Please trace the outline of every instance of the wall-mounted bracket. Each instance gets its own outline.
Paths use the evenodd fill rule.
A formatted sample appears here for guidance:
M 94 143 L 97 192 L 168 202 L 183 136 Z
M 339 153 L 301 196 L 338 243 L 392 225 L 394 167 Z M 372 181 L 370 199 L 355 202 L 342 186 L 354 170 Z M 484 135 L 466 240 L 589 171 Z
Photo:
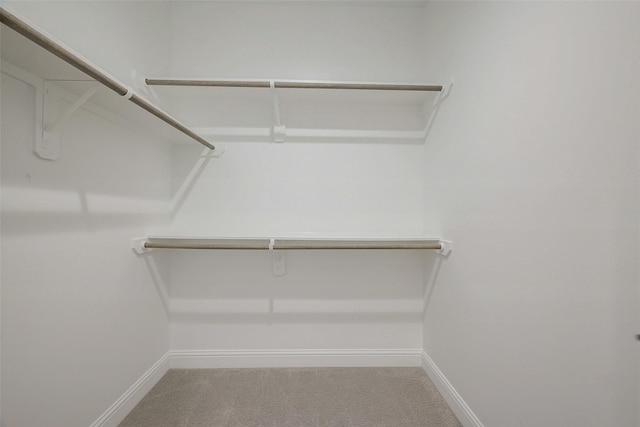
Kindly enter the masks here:
M 216 143 L 215 148 L 215 150 L 207 152 L 210 153 L 211 157 L 216 157 L 214 158 L 221 157 L 226 151 L 226 145 L 221 143 Z
M 79 108 L 86 102 L 100 89 L 100 85 L 96 83 L 96 84 L 86 90 L 84 94 L 80 97 L 63 113 L 61 117 L 51 121 L 50 120 L 46 120 L 51 113 L 44 110 L 45 118 L 44 132 L 54 132 L 59 125 L 70 116 Z M 47 87 L 45 90 L 45 97 L 49 97 L 49 91 Z
M 453 77 L 450 82 L 447 84 L 443 85 L 441 93 L 440 100 L 442 100 L 448 97 L 450 93 L 452 87 L 454 83 Z
M 60 137 L 59 128 L 60 124 L 74 113 L 79 108 L 84 104 L 101 88 L 97 83 L 91 87 L 60 115 L 55 114 L 59 109 L 59 98 L 52 99 L 48 85 L 48 81 L 44 83 L 44 94 L 42 128 L 42 138 L 36 142 L 35 150 L 37 155 L 42 158 L 48 160 L 57 160 L 60 156 Z
M 131 240 L 131 246 L 134 251 L 138 254 L 142 254 L 147 253 L 152 251 L 154 249 L 146 248 L 145 249 L 144 244 L 148 241 L 147 238 L 142 237 L 144 238 L 135 238 Z
M 282 125 L 280 125 L 282 126 L 274 125 L 272 133 L 272 135 L 274 142 L 283 142 L 285 141 L 286 133 L 286 126 Z
M 33 87 L 34 91 L 35 111 L 34 135 L 35 137 L 33 148 L 34 152 L 38 155 L 37 148 L 42 146 L 43 126 L 42 122 L 43 118 L 44 84 L 43 79 L 32 74 L 0 58 L 0 72 L 16 79 Z
M 438 113 L 443 101 L 449 96 L 451 89 L 453 85 L 453 77 L 449 84 L 443 85 L 441 91 L 437 95 L 432 104 L 429 108 L 426 101 L 423 105 L 423 113 L 425 116 L 425 126 L 423 132 L 423 140 L 426 141 L 427 139 L 434 121 Z
M 276 238 L 270 238 L 268 249 L 271 254 L 272 260 L 272 272 L 274 276 L 281 277 L 285 275 L 286 271 L 286 259 L 285 252 L 280 250 L 274 250 L 276 242 Z
M 451 241 L 441 240 L 440 239 L 441 249 L 437 251 L 436 250 L 436 254 L 446 257 L 450 255 L 453 250 L 453 245 Z
M 453 78 L 450 83 L 442 85 L 442 89 L 437 94 L 433 101 L 429 105 L 429 99 L 425 100 L 422 106 L 422 111 L 426 118 L 427 128 L 430 122 L 436 111 L 439 107 L 441 102 L 448 97 L 452 86 L 453 86 Z
M 273 98 L 274 126 L 273 125 L 272 136 L 274 142 L 284 142 L 286 135 L 286 126 L 281 124 L 281 120 L 279 102 L 275 86 L 275 82 L 271 79 L 270 84 L 271 91 Z
M 286 256 L 284 251 L 278 250 L 271 250 L 272 262 L 272 272 L 274 276 L 281 277 L 285 275 L 286 271 Z

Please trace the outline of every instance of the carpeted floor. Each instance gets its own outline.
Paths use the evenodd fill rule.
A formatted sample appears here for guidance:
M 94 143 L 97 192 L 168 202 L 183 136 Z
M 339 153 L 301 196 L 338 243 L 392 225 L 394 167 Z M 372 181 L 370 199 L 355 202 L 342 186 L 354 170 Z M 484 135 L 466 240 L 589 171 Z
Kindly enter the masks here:
M 297 427 L 301 426 L 424 427 L 461 427 L 461 425 L 429 379 L 421 368 L 281 368 L 277 369 L 226 369 L 170 370 L 130 413 L 119 426 L 124 427 L 155 427 L 248 426 Z

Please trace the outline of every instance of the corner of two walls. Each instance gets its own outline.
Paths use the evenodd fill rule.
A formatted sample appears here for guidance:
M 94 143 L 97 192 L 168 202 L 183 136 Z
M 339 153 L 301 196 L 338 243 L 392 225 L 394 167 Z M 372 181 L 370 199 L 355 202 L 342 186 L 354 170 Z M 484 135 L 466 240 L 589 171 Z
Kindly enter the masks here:
M 107 408 L 101 405 L 114 401 L 139 377 L 168 350 L 168 318 L 147 268 L 130 249 L 129 239 L 144 234 L 147 227 L 165 222 L 169 184 L 168 169 L 170 165 L 168 150 L 156 141 L 132 132 L 84 110 L 79 110 L 65 122 L 61 137 L 62 154 L 59 160 L 51 162 L 36 158 L 32 151 L 33 91 L 24 83 L 3 75 L 2 148 L 2 234 L 3 417 L 8 425 L 67 425 L 88 424 Z
M 170 148 L 167 144 L 90 106 L 78 109 L 60 125 L 61 157 L 55 161 L 42 160 L 34 155 L 35 87 L 3 72 L 2 84 L 2 425 L 89 425 L 108 409 L 169 349 L 168 314 L 162 304 L 159 288 L 149 271 L 149 266 L 136 257 L 130 247 L 131 238 L 143 235 L 152 227 L 165 227 L 168 222 L 170 190 Z M 93 33 L 83 26 L 98 16 L 92 8 L 102 8 L 106 3 L 79 4 L 71 2 L 18 2 L 14 9 L 24 17 L 97 62 L 101 62 L 101 53 L 122 52 L 116 40 L 102 37 L 116 45 L 101 44 L 99 50 L 87 52 L 83 44 Z M 126 26 L 121 15 L 113 24 Z
M 434 125 L 425 147 L 425 224 L 431 223 L 455 243 L 455 252 L 441 267 L 430 291 L 425 313 L 424 346 L 430 356 L 483 423 L 492 426 L 637 426 L 638 378 L 634 336 L 637 331 L 638 251 L 638 124 L 640 91 L 637 81 L 640 6 L 636 3 L 542 3 L 432 2 L 426 8 L 428 76 L 445 79 L 455 76 L 455 84 Z

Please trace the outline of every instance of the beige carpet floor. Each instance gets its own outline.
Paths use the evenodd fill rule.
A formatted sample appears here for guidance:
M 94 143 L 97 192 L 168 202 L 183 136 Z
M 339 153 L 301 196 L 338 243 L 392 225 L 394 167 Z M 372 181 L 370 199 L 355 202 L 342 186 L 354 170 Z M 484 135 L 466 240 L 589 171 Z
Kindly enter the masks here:
M 280 368 L 276 369 L 238 369 L 170 370 L 130 413 L 119 426 L 124 427 L 169 427 L 240 426 L 299 427 L 303 426 L 386 427 L 462 427 L 422 368 Z

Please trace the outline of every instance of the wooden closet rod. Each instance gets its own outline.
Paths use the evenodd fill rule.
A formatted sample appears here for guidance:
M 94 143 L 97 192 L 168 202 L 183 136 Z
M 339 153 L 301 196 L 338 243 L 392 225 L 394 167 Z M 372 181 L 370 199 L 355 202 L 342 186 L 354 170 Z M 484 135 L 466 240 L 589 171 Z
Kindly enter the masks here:
M 221 243 L 169 243 L 145 242 L 142 248 L 149 249 L 206 249 L 231 250 L 235 249 L 242 250 L 269 250 L 269 244 L 249 244 L 245 243 L 241 244 Z
M 0 22 L 43 48 L 110 89 L 163 121 L 178 130 L 210 149 L 215 151 L 215 146 L 190 130 L 178 121 L 146 100 L 138 96 L 128 87 L 67 48 L 13 14 L 7 11 L 4 7 L 0 7 Z
M 392 243 L 358 242 L 349 242 L 327 243 L 320 242 L 311 244 L 306 244 L 302 241 L 280 241 L 274 245 L 274 250 L 315 250 L 319 249 L 340 250 L 361 250 L 380 249 L 403 250 L 413 249 L 414 250 L 419 249 L 438 250 L 442 249 L 441 243 L 437 242 L 430 243 L 422 242 L 396 242 Z
M 263 244 L 257 243 L 253 244 L 249 243 L 236 244 L 230 243 L 178 243 L 156 242 L 144 242 L 142 247 L 146 249 L 212 249 L 227 250 L 231 249 L 246 250 L 356 250 L 382 249 L 405 250 L 412 249 L 441 250 L 443 245 L 439 242 L 395 242 L 391 243 L 361 242 L 322 242 L 306 243 L 303 241 L 277 241 L 271 249 L 268 243 Z
M 397 84 L 375 83 L 347 82 L 305 81 L 285 80 L 281 81 L 261 80 L 251 80 L 247 81 L 235 80 L 215 80 L 171 79 L 147 78 L 145 81 L 147 85 L 168 86 L 198 86 L 221 87 L 239 87 L 262 88 L 270 88 L 272 84 L 274 88 L 313 89 L 336 89 L 359 90 L 413 91 L 442 91 L 443 86 L 439 85 Z

